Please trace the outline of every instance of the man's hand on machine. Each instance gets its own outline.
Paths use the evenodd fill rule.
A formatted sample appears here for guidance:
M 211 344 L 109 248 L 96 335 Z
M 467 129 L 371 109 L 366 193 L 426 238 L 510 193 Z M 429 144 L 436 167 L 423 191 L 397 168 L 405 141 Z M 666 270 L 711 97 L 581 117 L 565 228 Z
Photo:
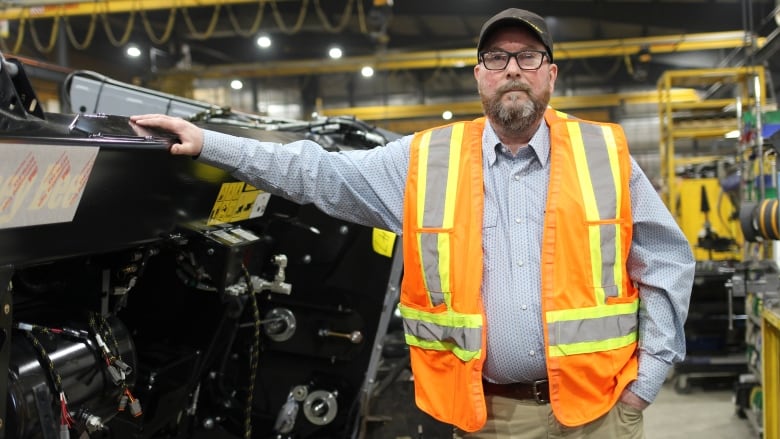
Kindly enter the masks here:
M 195 125 L 181 118 L 160 114 L 131 115 L 130 121 L 144 128 L 153 128 L 169 132 L 173 134 L 177 137 L 178 142 L 174 141 L 170 147 L 170 153 L 177 155 L 182 155 L 197 156 L 201 153 L 203 145 L 203 130 Z

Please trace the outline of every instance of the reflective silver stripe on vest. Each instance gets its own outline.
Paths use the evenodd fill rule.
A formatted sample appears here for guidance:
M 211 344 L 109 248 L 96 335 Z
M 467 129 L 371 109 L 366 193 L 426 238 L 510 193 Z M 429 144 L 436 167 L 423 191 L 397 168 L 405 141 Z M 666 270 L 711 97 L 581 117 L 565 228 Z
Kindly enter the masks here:
M 424 344 L 424 348 L 440 350 L 452 350 L 447 344 L 453 344 L 458 348 L 465 351 L 477 352 L 481 349 L 482 328 L 479 324 L 481 319 L 476 319 L 472 316 L 460 315 L 454 313 L 442 314 L 421 313 L 405 308 L 400 311 L 403 317 L 404 332 L 415 337 L 417 342 L 410 342 L 410 344 L 419 345 Z
M 548 324 L 548 333 L 551 346 L 566 345 L 578 343 L 585 343 L 624 337 L 638 330 L 638 322 L 636 313 L 605 316 L 603 317 L 566 321 L 561 321 Z
M 423 209 L 423 217 L 421 227 L 428 228 L 441 228 L 443 224 L 446 198 L 446 190 L 449 172 L 450 142 L 453 127 L 449 127 L 433 130 L 431 134 L 427 163 L 420 163 L 420 166 L 426 166 L 426 181 L 418 183 L 425 183 L 425 206 L 418 206 L 418 209 Z M 426 285 L 430 295 L 433 306 L 441 304 L 444 300 L 443 291 L 439 268 L 439 248 L 438 233 L 422 233 L 420 237 L 421 255 Z
M 590 176 L 591 187 L 597 210 L 598 217 L 593 217 L 591 212 L 587 211 L 587 221 L 592 222 L 617 219 L 619 215 L 618 208 L 618 194 L 615 186 L 620 184 L 620 177 L 613 174 L 620 169 L 618 165 L 612 161 L 617 155 L 610 155 L 608 150 L 611 146 L 606 143 L 602 126 L 588 123 L 579 123 L 583 143 L 586 151 L 585 156 Z M 603 286 L 605 297 L 616 297 L 619 293 L 614 273 L 616 261 L 616 236 L 621 225 L 617 223 L 607 223 L 599 226 L 600 244 L 600 264 L 602 269 L 600 286 Z
M 623 250 L 620 233 L 623 190 L 618 149 L 613 129 L 609 126 L 573 121 L 566 121 L 572 148 L 588 229 L 588 239 L 591 263 L 592 291 L 596 305 L 585 308 L 563 309 L 545 312 L 550 356 L 572 355 L 620 349 L 636 343 L 638 326 L 638 299 L 625 303 L 607 303 L 607 298 L 620 296 L 624 287 Z
M 465 124 L 461 123 L 428 131 L 422 135 L 419 145 L 418 191 L 416 200 L 406 200 L 416 203 L 417 213 L 415 228 L 419 247 L 418 252 L 421 262 L 426 291 L 432 306 L 446 305 L 445 309 L 440 308 L 435 312 L 408 307 L 401 303 L 398 308 L 402 316 L 407 344 L 425 349 L 449 351 L 462 361 L 470 361 L 481 356 L 482 329 L 483 325 L 481 313 L 467 314 L 456 312 L 451 308 L 449 287 L 451 278 L 450 267 L 450 234 L 453 228 L 455 200 L 460 168 L 460 151 Z

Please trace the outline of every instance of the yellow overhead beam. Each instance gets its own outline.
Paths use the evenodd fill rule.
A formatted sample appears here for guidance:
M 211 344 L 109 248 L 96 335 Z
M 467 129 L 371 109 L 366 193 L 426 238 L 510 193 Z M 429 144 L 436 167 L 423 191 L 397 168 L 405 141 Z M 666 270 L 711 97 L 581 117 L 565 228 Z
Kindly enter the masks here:
M 294 61 L 195 66 L 190 70 L 202 78 L 294 76 L 354 72 L 369 64 L 376 70 L 402 70 L 444 68 L 457 68 L 475 65 L 476 59 L 475 47 L 461 49 L 399 53 L 385 53 L 373 56 L 348 57 L 337 60 L 327 60 L 319 59 Z M 556 61 L 601 57 L 619 57 L 635 55 L 639 53 L 659 54 L 681 52 L 738 48 L 750 45 L 752 37 L 744 31 L 729 31 L 725 32 L 702 33 L 558 43 L 554 47 Z M 258 7 L 265 7 L 265 3 L 253 0 L 100 0 L 85 2 L 68 2 L 63 0 L 60 4 L 20 7 L 9 7 L 0 9 L 0 20 L 22 20 L 82 15 L 122 13 L 144 10 L 181 9 L 236 4 L 258 3 Z M 767 38 L 757 37 L 755 41 L 758 49 L 765 44 Z M 176 76 L 176 70 L 162 73 Z
M 336 108 L 322 109 L 318 111 L 321 115 L 327 116 L 350 115 L 362 120 L 369 121 L 404 119 L 430 117 L 440 117 L 444 111 L 451 111 L 455 117 L 474 116 L 483 114 L 482 106 L 479 101 L 411 105 L 391 106 L 376 106 Z M 565 111 L 593 108 L 614 107 L 622 105 L 657 104 L 659 100 L 659 94 L 655 91 L 618 94 L 607 94 L 584 96 L 556 96 L 552 97 L 550 104 L 554 108 Z M 696 91 L 692 89 L 677 89 L 671 91 L 669 98 L 674 102 L 695 102 L 701 99 Z
M 53 4 L 19 7 L 7 7 L 0 10 L 0 20 L 19 20 L 23 18 L 48 18 L 68 16 L 91 15 L 97 12 L 102 13 L 125 13 L 143 10 L 180 9 L 182 8 L 201 7 L 235 4 L 258 3 L 258 0 L 109 0 L 97 0 L 85 2 L 74 2 L 62 1 L 57 4 Z
M 373 56 L 348 57 L 337 60 L 314 59 L 310 60 L 265 62 L 223 65 L 195 66 L 189 71 L 201 78 L 224 78 L 296 76 L 356 72 L 365 66 L 371 66 L 377 71 L 447 68 L 460 68 L 474 65 L 476 61 L 475 48 L 403 53 L 385 53 Z M 746 33 L 741 31 L 673 35 L 661 37 L 630 38 L 577 42 L 567 42 L 555 44 L 554 49 L 556 62 L 563 60 L 599 57 L 618 57 L 634 55 L 646 50 L 653 54 L 736 48 L 746 46 Z M 758 48 L 765 44 L 765 37 L 757 39 Z M 175 70 L 162 73 L 176 75 Z
M 742 31 L 726 31 L 707 33 L 679 34 L 674 35 L 601 40 L 559 43 L 554 45 L 555 59 L 587 58 L 597 56 L 612 57 L 638 54 L 641 51 L 647 51 L 650 55 L 655 54 L 707 50 L 739 48 L 748 46 L 750 42 L 749 33 Z M 764 45 L 766 38 L 758 37 L 755 41 L 759 48 Z

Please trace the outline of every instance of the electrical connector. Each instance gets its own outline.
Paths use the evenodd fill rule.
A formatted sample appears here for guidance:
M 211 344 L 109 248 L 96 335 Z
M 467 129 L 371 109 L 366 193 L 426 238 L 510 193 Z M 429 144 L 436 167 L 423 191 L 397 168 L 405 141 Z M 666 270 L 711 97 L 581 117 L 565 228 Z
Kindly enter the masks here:
M 114 385 L 118 385 L 124 381 L 125 377 L 123 372 L 122 372 L 112 365 L 107 365 L 106 369 Z
M 111 351 L 110 350 L 99 334 L 95 334 L 95 339 L 97 343 L 106 356 L 110 356 L 111 355 Z
M 59 433 L 59 438 L 62 439 L 70 439 L 70 435 L 69 428 L 67 424 L 60 424 Z
M 143 414 L 141 406 L 140 401 L 139 399 L 132 399 L 130 402 L 130 412 L 133 417 L 138 417 L 142 415 Z
M 114 365 L 125 375 L 129 375 L 132 373 L 133 369 L 126 363 L 120 359 L 116 358 L 115 360 L 114 358 L 113 365 Z

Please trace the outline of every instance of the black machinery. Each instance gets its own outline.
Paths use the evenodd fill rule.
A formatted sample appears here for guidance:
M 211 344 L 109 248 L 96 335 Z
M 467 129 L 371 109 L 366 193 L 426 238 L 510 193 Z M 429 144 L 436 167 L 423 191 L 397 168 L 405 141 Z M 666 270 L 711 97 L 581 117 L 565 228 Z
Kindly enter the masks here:
M 3 58 L 0 68 L 0 370 L 9 370 L 0 383 L 0 438 L 282 438 L 337 438 L 358 435 L 377 373 L 382 344 L 397 298 L 402 266 L 393 234 L 328 217 L 313 206 L 294 204 L 237 181 L 225 173 L 192 160 L 168 155 L 168 134 L 139 131 L 127 118 L 76 108 L 72 114 L 43 112 L 20 62 Z M 334 149 L 375 147 L 395 136 L 346 117 L 316 122 L 274 121 L 208 107 L 191 120 L 213 129 L 234 130 L 263 140 L 285 142 L 311 137 Z

